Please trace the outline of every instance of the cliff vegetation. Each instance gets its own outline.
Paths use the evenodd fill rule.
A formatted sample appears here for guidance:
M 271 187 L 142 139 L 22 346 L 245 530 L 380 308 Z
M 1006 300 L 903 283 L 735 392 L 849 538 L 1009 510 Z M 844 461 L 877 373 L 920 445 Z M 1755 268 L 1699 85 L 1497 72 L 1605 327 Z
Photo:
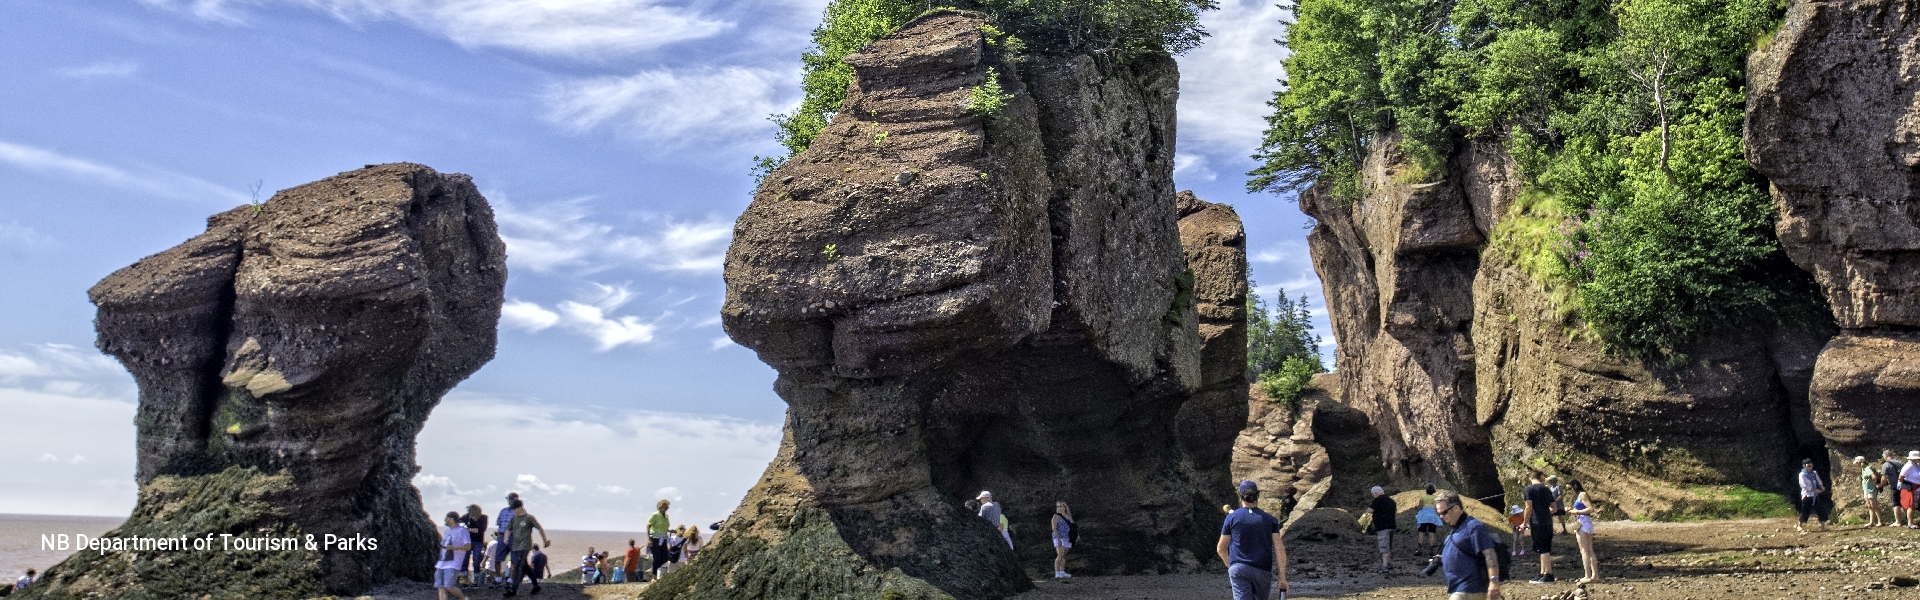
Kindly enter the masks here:
M 1287 49 L 1285 87 L 1277 93 L 1249 188 L 1284 194 L 1323 181 L 1334 198 L 1349 203 L 1362 200 L 1361 166 L 1373 142 L 1397 131 L 1402 151 L 1416 167 L 1403 176 L 1432 181 L 1445 176 L 1447 160 L 1470 139 L 1497 141 L 1516 159 L 1527 190 L 1491 240 L 1613 351 L 1640 356 L 1670 356 L 1714 329 L 1763 323 L 1819 321 L 1825 309 L 1809 278 L 1789 264 L 1773 231 L 1776 215 L 1765 182 L 1742 154 L 1746 55 L 1769 38 L 1785 10 L 1781 0 L 1590 0 L 1425 2 L 1412 0 L 1301 0 L 1282 43 Z

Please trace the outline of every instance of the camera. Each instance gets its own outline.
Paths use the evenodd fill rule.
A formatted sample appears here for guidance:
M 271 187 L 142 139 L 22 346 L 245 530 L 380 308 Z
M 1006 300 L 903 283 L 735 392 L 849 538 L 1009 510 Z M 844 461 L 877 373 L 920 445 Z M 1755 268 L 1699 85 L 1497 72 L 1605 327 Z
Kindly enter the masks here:
M 1431 576 L 1442 568 L 1442 556 L 1436 555 L 1431 557 L 1425 566 L 1421 569 L 1420 574 L 1423 576 Z

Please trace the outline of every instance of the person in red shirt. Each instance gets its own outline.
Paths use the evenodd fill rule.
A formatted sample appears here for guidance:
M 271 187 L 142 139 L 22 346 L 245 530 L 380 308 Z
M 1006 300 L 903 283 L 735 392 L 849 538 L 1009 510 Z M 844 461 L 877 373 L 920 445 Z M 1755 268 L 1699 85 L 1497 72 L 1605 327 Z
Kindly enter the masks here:
M 629 582 L 636 582 L 640 581 L 638 574 L 641 554 L 636 545 L 638 540 L 630 539 L 629 546 L 626 550 L 624 556 L 624 562 L 625 580 Z

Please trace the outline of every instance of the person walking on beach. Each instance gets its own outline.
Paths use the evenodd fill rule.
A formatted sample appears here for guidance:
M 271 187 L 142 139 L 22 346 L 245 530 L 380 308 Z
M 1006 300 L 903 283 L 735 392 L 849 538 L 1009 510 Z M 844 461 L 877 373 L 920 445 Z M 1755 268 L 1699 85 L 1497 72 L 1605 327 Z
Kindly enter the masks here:
M 689 525 L 685 535 L 686 540 L 683 549 L 683 563 L 691 563 L 705 546 L 699 526 Z
M 1902 502 L 1909 529 L 1920 529 L 1920 521 L 1915 520 L 1916 508 L 1920 508 L 1920 450 L 1908 452 L 1906 462 L 1901 468 L 1898 475 L 1898 480 L 1903 487 Z
M 1595 582 L 1599 579 L 1597 555 L 1594 549 L 1594 523 L 1593 519 L 1596 509 L 1580 481 L 1574 480 L 1567 485 L 1575 495 L 1572 507 L 1568 512 L 1575 516 L 1577 526 L 1575 534 L 1580 553 L 1584 575 L 1575 583 L 1586 584 Z
M 641 553 L 637 545 L 637 540 L 629 539 L 629 545 L 624 554 L 624 560 L 623 569 L 625 572 L 625 580 L 632 582 L 637 582 L 641 581 L 639 574 L 639 566 L 641 558 Z
M 1798 474 L 1798 480 L 1800 495 L 1796 506 L 1799 518 L 1795 530 L 1800 533 L 1806 533 L 1805 527 L 1809 517 L 1818 514 L 1821 532 L 1826 530 L 1826 516 L 1819 511 L 1820 495 L 1827 491 L 1826 485 L 1814 468 L 1813 460 L 1809 458 L 1802 461 L 1802 468 Z
M 663 498 L 656 503 L 657 512 L 650 516 L 648 523 L 649 550 L 652 557 L 650 570 L 652 579 L 657 580 L 663 566 L 668 562 L 667 540 L 671 533 L 671 525 L 667 513 L 671 503 Z
M 1430 483 L 1425 486 L 1425 492 L 1421 498 L 1420 508 L 1416 514 L 1417 534 L 1417 540 L 1421 548 L 1420 552 L 1422 556 L 1431 556 L 1433 545 L 1439 541 L 1440 537 L 1437 533 L 1438 527 L 1442 524 L 1435 506 L 1436 487 Z
M 1528 583 L 1549 584 L 1556 582 L 1553 572 L 1553 554 L 1552 543 L 1554 532 L 1552 509 L 1555 500 L 1551 491 L 1542 482 L 1542 476 L 1538 473 L 1532 473 L 1529 479 L 1530 485 L 1523 490 L 1525 515 L 1523 527 L 1530 533 L 1533 551 L 1539 555 L 1540 567 L 1539 576 Z
M 1880 470 L 1881 485 L 1884 492 L 1891 512 L 1894 518 L 1888 525 L 1898 527 L 1908 524 L 1902 518 L 1902 510 L 1904 484 L 1899 481 L 1900 466 L 1892 449 L 1883 449 Z
M 1387 495 L 1383 487 L 1375 486 L 1371 488 L 1372 499 L 1369 504 L 1370 528 L 1376 537 L 1377 549 L 1381 557 L 1380 573 L 1387 573 L 1391 572 L 1391 553 L 1393 536 L 1397 528 L 1397 519 L 1398 507 L 1392 497 Z
M 502 541 L 505 550 L 510 550 L 513 542 L 509 526 L 513 516 L 512 505 L 519 500 L 518 492 L 509 492 L 506 496 L 507 505 L 498 511 L 496 521 L 496 531 L 506 537 Z M 513 577 L 510 563 L 502 561 L 503 566 L 500 570 L 503 584 L 505 579 Z
M 1265 600 L 1277 592 L 1277 600 L 1284 600 L 1289 587 L 1285 571 L 1286 553 L 1278 519 L 1257 508 L 1259 493 L 1256 483 L 1246 479 L 1238 485 L 1237 494 L 1242 506 L 1226 516 L 1216 548 L 1217 555 L 1227 565 L 1229 580 L 1234 600 Z
M 978 515 L 989 523 L 1006 541 L 1009 548 L 1013 547 L 1010 537 L 1007 532 L 1002 517 L 1002 509 L 999 503 L 995 502 L 990 491 L 981 491 L 976 498 L 980 505 Z
M 1050 526 L 1052 546 L 1056 555 L 1054 563 L 1055 569 L 1055 579 L 1066 579 L 1072 577 L 1065 571 L 1066 557 L 1072 547 L 1075 527 L 1070 508 L 1065 501 L 1056 501 L 1056 514 L 1052 517 Z
M 467 596 L 458 588 L 458 573 L 468 565 L 468 553 L 472 546 L 469 530 L 463 522 L 460 513 L 456 511 L 450 511 L 445 516 L 444 523 L 446 528 L 440 541 L 441 551 L 439 560 L 435 564 L 434 584 L 439 600 L 446 600 L 450 591 L 455 597 L 465 600 Z
M 1468 515 L 1457 492 L 1445 490 L 1436 495 L 1436 509 L 1444 522 L 1454 529 L 1443 543 L 1442 564 L 1449 600 L 1501 600 L 1499 561 L 1496 539 L 1486 526 Z
M 508 503 L 513 515 L 509 523 L 509 538 L 511 542 L 511 549 L 513 572 L 510 585 L 503 597 L 514 597 L 517 593 L 520 582 L 528 569 L 527 556 L 532 549 L 532 533 L 537 529 L 544 547 L 551 547 L 551 542 L 543 528 L 535 517 L 525 510 L 522 502 L 516 497 Z M 540 588 L 536 581 L 532 589 L 532 594 L 538 595 Z
M 529 556 L 529 579 L 537 590 L 540 582 L 551 577 L 548 558 L 538 545 L 534 545 Z
M 1874 466 L 1867 463 L 1865 456 L 1856 456 L 1853 460 L 1855 467 L 1860 469 L 1861 484 L 1867 512 L 1867 522 L 1864 526 L 1869 528 L 1883 526 L 1884 523 L 1879 512 L 1878 500 L 1881 490 L 1885 487 L 1883 482 L 1879 481 L 1880 473 Z

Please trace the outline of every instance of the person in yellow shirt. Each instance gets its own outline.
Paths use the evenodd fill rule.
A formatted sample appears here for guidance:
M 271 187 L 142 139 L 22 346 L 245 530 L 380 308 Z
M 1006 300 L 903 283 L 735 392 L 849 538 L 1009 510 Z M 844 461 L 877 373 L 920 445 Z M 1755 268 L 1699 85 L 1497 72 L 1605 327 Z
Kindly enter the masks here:
M 648 522 L 649 549 L 652 556 L 651 573 L 654 579 L 658 578 L 660 569 L 664 566 L 668 557 L 667 540 L 672 531 L 671 524 L 667 514 L 670 504 L 668 500 L 662 499 L 656 504 L 657 512 L 651 515 Z

